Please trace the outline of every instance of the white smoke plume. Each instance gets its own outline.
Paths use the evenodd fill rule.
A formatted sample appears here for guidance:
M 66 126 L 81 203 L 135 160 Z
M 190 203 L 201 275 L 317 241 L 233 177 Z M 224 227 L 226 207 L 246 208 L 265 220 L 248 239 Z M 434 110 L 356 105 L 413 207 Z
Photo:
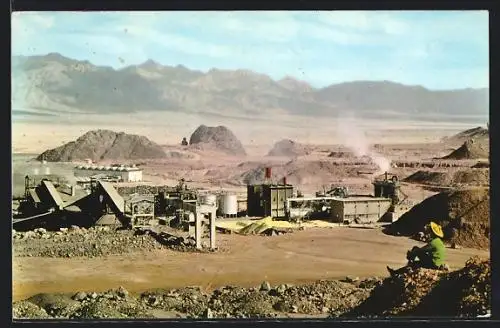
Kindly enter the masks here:
M 374 142 L 368 139 L 362 127 L 353 116 L 337 120 L 337 136 L 341 144 L 349 148 L 357 156 L 367 156 L 378 166 L 379 170 L 372 175 L 377 176 L 390 170 L 391 164 L 390 160 L 370 149 L 370 147 Z

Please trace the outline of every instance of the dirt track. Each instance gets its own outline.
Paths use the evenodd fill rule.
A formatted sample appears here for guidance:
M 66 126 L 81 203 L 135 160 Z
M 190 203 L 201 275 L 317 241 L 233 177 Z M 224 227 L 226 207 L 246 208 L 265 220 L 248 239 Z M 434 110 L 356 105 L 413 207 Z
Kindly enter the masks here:
M 362 277 L 375 276 L 386 276 L 386 265 L 397 267 L 405 263 L 405 251 L 417 243 L 407 238 L 388 236 L 378 230 L 346 228 L 323 229 L 317 228 L 274 237 L 227 235 L 217 235 L 221 251 L 216 253 L 200 254 L 181 253 L 168 250 L 98 258 L 74 258 L 70 259 L 33 257 L 13 258 L 13 300 L 20 300 L 41 292 L 74 292 L 82 290 L 102 291 L 122 285 L 132 292 L 155 288 L 168 288 L 197 285 L 210 289 L 225 285 L 255 286 L 266 280 L 273 284 L 282 283 L 297 283 L 332 278 L 341 278 L 349 275 Z M 469 249 L 448 249 L 448 262 L 452 269 L 462 267 L 467 259 L 474 255 L 489 258 L 489 252 Z

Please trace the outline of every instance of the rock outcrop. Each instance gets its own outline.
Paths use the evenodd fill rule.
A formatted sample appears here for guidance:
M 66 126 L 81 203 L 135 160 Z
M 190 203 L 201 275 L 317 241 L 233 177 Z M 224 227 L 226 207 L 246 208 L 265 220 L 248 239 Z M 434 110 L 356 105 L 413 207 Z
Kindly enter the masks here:
M 310 153 L 310 149 L 305 145 L 301 144 L 289 139 L 283 139 L 283 140 L 276 142 L 271 150 L 269 151 L 268 156 L 273 156 L 294 157 L 303 156 Z
M 243 156 L 247 154 L 242 144 L 234 134 L 234 133 L 224 126 L 210 127 L 203 125 L 201 125 L 194 131 L 189 140 L 189 144 L 193 146 L 198 146 L 212 148 L 230 155 Z
M 79 137 L 76 141 L 69 142 L 59 147 L 45 151 L 36 158 L 39 160 L 44 160 L 53 162 L 92 159 L 93 161 L 106 160 L 125 160 L 138 159 L 165 158 L 166 155 L 162 147 L 143 136 L 129 134 L 107 130 L 92 130 Z

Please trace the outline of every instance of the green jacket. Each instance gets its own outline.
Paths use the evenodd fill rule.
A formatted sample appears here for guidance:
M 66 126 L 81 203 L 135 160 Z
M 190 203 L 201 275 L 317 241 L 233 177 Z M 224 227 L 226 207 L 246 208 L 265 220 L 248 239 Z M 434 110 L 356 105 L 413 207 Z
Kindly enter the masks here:
M 446 250 L 445 246 L 443 242 L 440 238 L 436 237 L 437 238 L 432 239 L 428 244 L 421 248 L 421 250 L 425 252 L 432 256 L 432 261 L 435 266 L 439 266 L 445 264 L 445 254 Z

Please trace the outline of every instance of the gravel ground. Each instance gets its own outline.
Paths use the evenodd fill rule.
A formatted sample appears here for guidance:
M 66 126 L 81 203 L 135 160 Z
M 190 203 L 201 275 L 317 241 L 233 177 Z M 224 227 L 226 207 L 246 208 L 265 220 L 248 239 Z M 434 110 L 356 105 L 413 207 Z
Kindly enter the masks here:
M 167 248 L 179 251 L 196 251 L 194 240 L 178 232 L 165 232 L 167 231 L 156 232 L 149 230 L 116 230 L 106 226 L 101 227 L 93 227 L 89 229 L 74 227 L 68 229 L 62 228 L 56 232 L 50 231 L 40 228 L 33 231 L 21 232 L 13 231 L 13 249 L 16 257 L 30 257 L 34 256 L 51 257 L 95 257 L 108 255 L 129 253 L 139 251 L 151 251 L 157 249 Z

